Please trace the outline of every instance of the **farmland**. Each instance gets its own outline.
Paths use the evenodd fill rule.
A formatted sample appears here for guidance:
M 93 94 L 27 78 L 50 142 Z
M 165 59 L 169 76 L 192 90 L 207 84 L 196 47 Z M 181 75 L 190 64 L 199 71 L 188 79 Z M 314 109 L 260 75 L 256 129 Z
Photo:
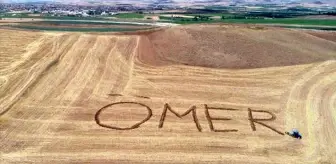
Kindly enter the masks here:
M 336 146 L 334 141 L 336 120 L 335 106 L 336 102 L 336 51 L 335 32 L 305 31 L 253 25 L 199 24 L 158 29 L 144 33 L 102 35 L 98 33 L 32 31 L 12 29 L 0 29 L 0 147 L 1 163 L 172 163 L 331 163 L 335 161 Z M 293 128 L 297 128 L 304 137 L 300 140 L 283 134 Z M 87 26 L 79 22 L 78 26 Z
M 144 18 L 144 14 L 132 13 L 122 13 L 112 16 L 113 17 L 126 19 L 139 18 Z
M 175 23 L 184 24 L 206 23 L 232 23 L 253 24 L 273 24 L 294 25 L 306 25 L 327 26 L 336 26 L 336 19 L 327 19 L 329 20 L 321 19 L 302 19 L 304 18 L 298 19 L 293 18 L 271 19 L 225 19 L 205 20 L 196 20 L 192 18 L 180 18 L 162 17 L 163 16 L 159 17 L 162 19 L 169 20 Z M 204 16 L 208 16 L 210 15 L 206 15 Z
M 89 21 L 96 20 L 107 21 L 111 20 L 116 21 L 154 22 L 166 22 L 178 24 L 218 23 L 251 24 L 264 24 L 287 28 L 294 28 L 288 25 L 302 26 L 300 28 L 324 30 L 333 30 L 336 25 L 336 18 L 331 10 L 322 12 L 318 10 L 314 10 L 306 8 L 290 8 L 286 9 L 278 8 L 270 10 L 267 6 L 261 6 L 243 9 L 238 7 L 209 7 L 202 9 L 188 9 L 172 12 L 166 11 L 168 12 L 163 11 L 158 13 L 140 11 L 142 12 L 123 12 L 112 15 L 96 16 L 79 17 L 75 16 L 54 16 L 48 15 L 32 16 L 28 14 L 4 14 L 0 15 L 0 18 L 14 18 L 21 19 L 28 18 L 33 20 L 36 19 L 48 20 L 52 19 L 61 20 L 78 20 Z
M 101 21 L 103 22 L 91 21 L 82 21 L 70 20 L 72 21 L 60 20 L 48 21 L 44 20 L 34 21 L 18 22 L 14 20 L 13 22 L 5 23 L 4 22 L 3 27 L 7 27 L 11 28 L 31 30 L 44 31 L 61 31 L 84 32 L 116 32 L 131 31 L 146 30 L 154 28 L 153 26 L 139 23 L 138 24 L 130 22 L 131 23 L 123 22 L 109 22 Z M 0 24 L 1 26 L 1 21 Z

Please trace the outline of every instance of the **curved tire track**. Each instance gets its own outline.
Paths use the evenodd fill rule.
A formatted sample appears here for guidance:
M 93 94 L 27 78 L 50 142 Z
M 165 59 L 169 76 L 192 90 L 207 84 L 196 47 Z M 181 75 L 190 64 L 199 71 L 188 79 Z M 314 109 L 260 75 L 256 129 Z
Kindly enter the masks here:
M 308 145 L 305 151 L 305 157 L 311 162 L 327 162 L 336 161 L 334 147 L 336 147 L 336 143 L 333 138 L 336 134 L 336 119 L 335 110 L 336 86 L 336 61 L 335 60 L 324 62 L 316 66 L 302 76 L 300 80 L 295 83 L 292 88 L 287 103 L 287 107 L 286 128 L 289 129 L 295 127 L 299 129 L 304 135 L 305 140 L 302 141 L 304 145 Z

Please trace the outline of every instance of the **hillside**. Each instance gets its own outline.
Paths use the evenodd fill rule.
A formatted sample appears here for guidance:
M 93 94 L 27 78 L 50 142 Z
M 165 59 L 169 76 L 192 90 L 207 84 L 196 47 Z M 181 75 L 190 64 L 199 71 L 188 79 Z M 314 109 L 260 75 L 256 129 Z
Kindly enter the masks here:
M 0 148 L 1 163 L 169 163 L 262 163 L 266 164 L 283 163 L 332 163 L 336 160 L 335 155 L 336 115 L 335 111 L 336 97 L 336 42 L 324 38 L 325 34 L 317 36 L 304 32 L 272 28 L 254 28 L 242 26 L 210 25 L 199 25 L 168 28 L 151 33 L 115 34 L 98 35 L 100 34 L 48 32 L 32 32 L 0 29 L 0 99 Z M 283 134 L 293 128 L 299 129 L 303 136 L 302 141 Z
M 152 45 L 153 53 L 152 55 L 146 54 L 141 57 L 144 63 L 155 65 L 184 64 L 194 66 L 201 66 L 215 68 L 257 68 L 277 66 L 285 66 L 303 64 L 307 64 L 327 60 L 336 59 L 336 48 L 335 43 L 324 39 L 320 39 L 304 32 L 273 28 L 266 28 L 259 26 L 248 25 L 244 29 L 240 26 L 230 25 L 191 25 L 189 26 L 182 26 L 154 33 L 148 36 L 148 39 Z M 329 35 L 332 33 L 326 33 L 330 38 L 335 36 Z M 148 44 L 145 41 L 140 43 Z M 151 59 L 153 55 L 155 59 Z

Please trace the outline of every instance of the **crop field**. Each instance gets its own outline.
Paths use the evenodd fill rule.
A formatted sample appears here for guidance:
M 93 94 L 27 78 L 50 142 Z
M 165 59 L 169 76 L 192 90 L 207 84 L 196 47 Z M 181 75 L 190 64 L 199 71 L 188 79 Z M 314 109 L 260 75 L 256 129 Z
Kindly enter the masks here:
M 229 23 L 250 24 L 272 24 L 293 25 L 305 25 L 326 26 L 336 26 L 336 20 L 334 19 L 305 19 L 301 18 L 301 19 L 290 18 L 286 18 L 266 19 L 232 19 L 232 18 L 217 20 L 219 19 L 209 20 L 195 20 L 192 18 L 174 18 L 162 16 L 160 16 L 160 19 L 166 20 L 170 20 L 175 23 L 181 24 L 185 24 L 206 23 Z M 206 16 L 211 16 L 209 15 L 203 15 Z
M 151 32 L 128 35 L 106 35 L 64 32 L 38 32 L 3 29 L 0 30 L 0 163 L 132 163 L 260 163 L 264 164 L 303 163 L 332 163 L 336 161 L 336 143 L 334 139 L 336 132 L 336 33 L 292 30 L 269 27 L 258 28 L 247 25 L 188 25 L 162 29 Z M 297 128 L 304 137 L 300 140 L 284 134 L 293 128 Z
M 115 28 L 81 28 L 57 27 L 36 26 L 21 25 L 12 25 L 8 27 L 23 29 L 30 30 L 47 31 L 63 31 L 80 32 L 120 32 L 141 30 L 141 28 L 138 29 L 134 28 Z
M 214 16 L 228 16 L 226 17 L 232 16 L 233 18 L 234 14 L 226 13 L 202 13 L 200 14 L 186 14 L 184 15 L 192 16 L 196 16 L 200 15 L 213 17 Z
M 268 24 L 290 24 L 307 25 L 313 25 L 332 26 L 336 26 L 336 20 L 330 20 L 312 19 L 230 19 L 226 20 L 223 20 L 223 22 L 234 23 L 249 23 Z
M 144 18 L 145 15 L 144 14 L 132 13 L 120 13 L 116 15 L 113 15 L 113 17 L 120 18 Z
M 138 25 L 128 23 L 124 23 L 108 22 L 100 22 L 84 21 L 58 21 L 60 20 L 56 21 L 52 21 L 44 20 L 46 21 L 32 22 L 36 24 L 49 25 L 73 25 L 77 26 L 82 25 L 90 26 L 101 25 L 124 25 L 141 26 L 145 26 L 140 24 Z
M 43 20 L 45 21 L 38 21 L 16 22 L 4 24 L 4 23 L 1 24 L 7 27 L 30 30 L 45 31 L 61 31 L 82 32 L 114 32 L 133 31 L 149 29 L 154 28 L 154 27 L 148 25 L 136 24 L 125 23 L 105 22 L 101 22 L 79 21 L 64 21 L 60 20 L 54 21 L 47 21 Z

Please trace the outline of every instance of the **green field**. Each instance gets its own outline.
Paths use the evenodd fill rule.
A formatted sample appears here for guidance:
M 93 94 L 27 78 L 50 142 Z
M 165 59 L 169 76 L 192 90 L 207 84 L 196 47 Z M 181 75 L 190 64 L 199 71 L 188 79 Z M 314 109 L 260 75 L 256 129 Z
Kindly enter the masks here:
M 276 24 L 295 25 L 305 25 L 324 26 L 336 26 L 336 20 L 316 19 L 299 19 L 287 18 L 281 19 L 283 18 L 275 19 L 233 19 L 213 20 L 201 20 L 195 21 L 194 19 L 190 18 L 176 18 L 172 19 L 167 17 L 160 17 L 160 19 L 172 20 L 171 21 L 171 22 L 179 24 L 186 24 L 205 23 L 221 23 L 219 22 L 228 23 L 232 23 L 251 24 Z
M 128 23 L 124 23 L 108 22 L 101 22 L 85 21 L 68 21 L 64 20 L 58 21 L 46 20 L 48 21 L 44 21 L 32 22 L 38 24 L 44 24 L 42 23 L 46 24 L 59 25 L 70 25 L 74 24 L 77 25 L 75 24 L 81 25 L 79 24 L 96 25 L 125 25 L 138 26 L 142 27 L 140 26 L 145 26 L 147 25 L 136 24 Z
M 144 14 L 134 13 L 119 13 L 121 14 L 113 15 L 112 17 L 128 19 L 129 18 L 138 18 L 139 19 L 144 18 L 145 15 Z
M 142 28 L 135 29 L 119 28 L 73 28 L 55 27 L 39 27 L 35 26 L 19 25 L 8 25 L 7 27 L 17 28 L 30 30 L 45 31 L 61 31 L 78 32 L 125 32 L 130 31 L 145 30 Z M 149 29 L 151 28 L 147 28 L 145 29 Z
M 229 17 L 230 16 L 234 16 L 234 14 L 222 13 L 207 13 L 203 14 L 204 13 L 200 14 L 186 14 L 184 15 L 191 16 L 197 16 L 201 15 L 202 16 L 207 16 L 211 17 L 216 16 L 225 16 Z
M 336 26 L 336 20 L 317 19 L 225 19 L 220 21 L 223 21 L 221 22 L 234 23 L 244 23 L 261 24 L 284 24 L 307 25 L 326 26 Z

